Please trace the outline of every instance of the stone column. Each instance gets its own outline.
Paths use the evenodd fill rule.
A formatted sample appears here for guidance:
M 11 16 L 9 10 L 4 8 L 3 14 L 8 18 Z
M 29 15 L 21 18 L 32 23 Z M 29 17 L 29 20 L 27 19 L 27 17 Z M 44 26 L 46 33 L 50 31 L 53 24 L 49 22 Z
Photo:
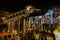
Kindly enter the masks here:
M 12 33 L 12 31 L 14 28 L 13 29 L 14 22 L 13 24 L 10 20 L 8 23 L 8 32 Z
M 8 32 L 10 32 L 11 33 L 13 28 L 12 27 L 13 24 L 10 20 L 8 23 L 7 21 L 8 27 Z
M 29 22 L 28 17 L 26 17 L 26 22 L 25 20 L 26 24 L 25 22 L 26 26 L 25 24 L 26 28 L 26 33 L 27 31 L 30 27 L 30 23 L 29 25 L 30 21 Z
M 8 32 L 10 32 L 10 26 L 11 22 L 9 20 L 8 25 Z
M 23 31 L 23 35 L 25 35 L 26 30 L 25 19 L 24 17 L 24 22 L 23 26 L 24 24 Z
M 31 26 L 30 20 L 29 18 L 29 30 Z
M 39 19 L 39 31 L 41 31 L 41 19 Z
M 20 18 L 18 21 L 18 35 L 20 32 Z
M 16 23 L 12 22 L 12 30 L 16 29 L 15 28 L 14 26 L 15 24 Z

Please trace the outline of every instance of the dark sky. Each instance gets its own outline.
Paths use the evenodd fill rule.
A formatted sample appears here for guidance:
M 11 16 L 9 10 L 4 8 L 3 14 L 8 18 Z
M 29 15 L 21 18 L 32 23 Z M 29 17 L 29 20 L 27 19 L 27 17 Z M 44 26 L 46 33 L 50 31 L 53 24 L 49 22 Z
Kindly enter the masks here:
M 0 8 L 2 11 L 5 7 L 5 10 L 14 12 L 17 11 L 24 9 L 25 5 L 29 4 L 33 5 L 38 8 L 45 8 L 49 7 L 60 6 L 60 1 L 55 1 L 49 0 L 51 1 L 47 0 L 49 1 L 43 0 L 13 0 L 15 1 L 9 0 L 4 0 L 0 1 Z

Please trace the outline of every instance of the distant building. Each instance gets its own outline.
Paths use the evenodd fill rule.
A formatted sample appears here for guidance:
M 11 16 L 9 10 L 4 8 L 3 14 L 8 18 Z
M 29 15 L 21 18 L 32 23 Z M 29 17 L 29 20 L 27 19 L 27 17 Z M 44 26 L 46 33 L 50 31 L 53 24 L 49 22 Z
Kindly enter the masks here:
M 60 15 L 60 7 L 54 7 L 54 12 L 56 17 Z
M 54 12 L 55 16 L 54 21 L 55 26 L 59 24 L 58 18 L 60 15 L 60 7 L 54 7 Z

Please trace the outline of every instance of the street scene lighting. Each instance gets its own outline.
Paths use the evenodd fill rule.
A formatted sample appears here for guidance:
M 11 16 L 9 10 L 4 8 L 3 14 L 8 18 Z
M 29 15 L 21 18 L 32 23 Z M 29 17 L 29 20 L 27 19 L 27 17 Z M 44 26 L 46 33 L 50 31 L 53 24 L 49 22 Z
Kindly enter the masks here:
M 1 18 L 3 25 L 5 25 L 3 24 L 7 25 L 7 27 L 5 26 L 4 30 L 3 29 L 1 34 L 0 32 L 0 35 L 2 38 L 4 40 L 4 37 L 7 36 L 7 38 L 5 39 L 10 40 L 11 37 L 11 40 L 15 39 L 16 40 L 46 40 L 44 39 L 49 40 L 54 40 L 56 38 L 55 35 L 56 37 L 55 33 L 56 27 L 57 29 L 57 33 L 58 31 L 59 30 L 60 32 L 60 29 L 59 29 L 58 29 L 60 25 L 59 26 L 60 22 L 60 16 L 56 15 L 57 14 L 56 11 L 56 7 L 54 10 L 53 8 L 43 9 L 41 7 L 41 9 L 34 7 L 36 6 L 31 5 L 27 5 L 26 7 L 25 5 L 25 9 L 19 11 L 12 13 L 14 12 L 4 12 L 8 15 L 6 15 L 2 17 Z M 1 26 L 0 27 L 3 28 L 4 26 L 1 25 L 1 22 L 0 24 Z M 10 39 L 9 37 L 10 34 Z M 11 14 L 10 15 L 10 13 L 11 13 Z M 56 14 L 55 15 L 55 13 L 56 13 Z M 2 35 L 3 35 L 3 36 L 2 37 Z

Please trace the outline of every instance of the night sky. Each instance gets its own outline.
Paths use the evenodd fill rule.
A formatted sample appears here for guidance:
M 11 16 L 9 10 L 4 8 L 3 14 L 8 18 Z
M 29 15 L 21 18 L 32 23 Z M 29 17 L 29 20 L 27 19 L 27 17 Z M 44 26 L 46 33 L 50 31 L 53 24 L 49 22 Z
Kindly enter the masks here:
M 60 1 L 55 1 L 49 0 L 51 1 L 47 0 L 49 1 L 43 0 L 13 0 L 15 1 L 9 0 L 4 0 L 0 1 L 0 10 L 3 10 L 4 9 L 8 11 L 14 12 L 24 9 L 25 6 L 29 4 L 36 6 L 34 7 L 45 9 L 43 8 L 51 7 L 60 6 Z

